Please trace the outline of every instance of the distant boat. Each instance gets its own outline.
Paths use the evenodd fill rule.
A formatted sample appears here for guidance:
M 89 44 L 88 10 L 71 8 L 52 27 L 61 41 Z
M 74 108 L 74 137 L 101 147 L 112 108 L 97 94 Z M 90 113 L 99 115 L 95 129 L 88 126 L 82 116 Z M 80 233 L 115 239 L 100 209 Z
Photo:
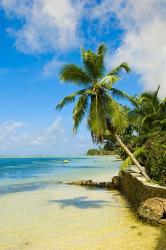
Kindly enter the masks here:
M 69 161 L 68 160 L 64 160 L 63 163 L 69 163 Z

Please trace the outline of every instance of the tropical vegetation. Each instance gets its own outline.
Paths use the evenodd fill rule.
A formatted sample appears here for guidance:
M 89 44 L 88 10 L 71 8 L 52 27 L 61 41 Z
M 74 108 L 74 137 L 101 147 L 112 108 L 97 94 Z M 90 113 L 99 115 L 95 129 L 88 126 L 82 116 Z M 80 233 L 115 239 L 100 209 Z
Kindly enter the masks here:
M 129 123 L 128 127 L 122 136 L 124 141 L 128 147 L 132 150 L 139 160 L 141 164 L 145 166 L 146 171 L 151 178 L 161 184 L 166 184 L 166 98 L 162 99 L 158 98 L 159 86 L 156 91 L 146 92 L 142 93 L 140 96 L 135 98 L 138 105 L 128 111 L 128 119 Z M 118 149 L 120 155 L 125 160 L 122 165 L 123 170 L 131 164 L 131 160 L 127 156 L 123 150 Z

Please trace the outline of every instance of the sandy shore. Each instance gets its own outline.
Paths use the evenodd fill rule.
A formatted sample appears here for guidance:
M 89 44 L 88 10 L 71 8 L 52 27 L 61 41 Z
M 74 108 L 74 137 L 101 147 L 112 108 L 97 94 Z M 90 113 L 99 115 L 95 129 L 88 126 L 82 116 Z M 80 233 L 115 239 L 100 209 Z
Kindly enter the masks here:
M 126 202 L 117 191 L 90 190 L 80 187 L 76 187 L 58 184 L 60 185 L 30 192 L 23 192 L 1 197 L 0 208 L 1 219 L 0 228 L 0 250 L 50 250 L 71 249 L 75 250 L 79 249 L 95 250 L 99 249 L 103 250 L 110 249 L 116 250 L 123 249 L 145 249 L 150 250 L 154 249 L 160 236 L 160 229 L 142 223 L 138 221 L 130 210 Z

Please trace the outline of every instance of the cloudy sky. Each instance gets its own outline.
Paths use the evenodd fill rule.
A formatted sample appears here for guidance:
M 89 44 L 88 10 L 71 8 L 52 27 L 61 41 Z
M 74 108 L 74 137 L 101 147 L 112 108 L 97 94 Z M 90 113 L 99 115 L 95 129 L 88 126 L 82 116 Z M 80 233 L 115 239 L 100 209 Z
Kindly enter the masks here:
M 0 96 L 0 154 L 76 154 L 85 153 L 88 148 L 93 147 L 85 121 L 75 137 L 72 133 L 72 121 L 71 117 L 72 105 L 65 108 L 62 112 L 58 113 L 54 108 L 63 96 L 69 94 L 75 90 L 73 86 L 60 83 L 58 76 L 59 68 L 65 63 L 71 62 L 80 64 L 80 47 L 95 49 L 100 42 L 105 42 L 109 49 L 106 62 L 108 68 L 127 60 L 132 69 L 132 73 L 124 77 L 122 81 L 118 83 L 118 87 L 132 95 L 137 94 L 144 90 L 154 90 L 160 83 L 160 97 L 164 97 L 166 93 L 166 34 L 165 30 L 166 24 L 166 0 L 141 0 L 137 1 L 129 0 L 59 0 L 0 0 Z

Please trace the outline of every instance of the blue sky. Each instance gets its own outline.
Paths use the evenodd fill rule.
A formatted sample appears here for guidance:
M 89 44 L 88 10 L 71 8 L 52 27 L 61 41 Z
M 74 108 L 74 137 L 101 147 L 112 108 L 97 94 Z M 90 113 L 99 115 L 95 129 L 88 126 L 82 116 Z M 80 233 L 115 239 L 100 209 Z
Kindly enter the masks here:
M 63 0 L 59 1 L 53 0 L 21 0 L 0 0 L 0 75 L 1 80 L 0 103 L 0 154 L 76 154 L 85 153 L 88 148 L 93 146 L 85 121 L 75 137 L 72 133 L 72 104 L 60 112 L 55 111 L 54 107 L 64 96 L 73 92 L 76 88 L 69 84 L 61 84 L 58 78 L 58 71 L 62 64 L 70 62 L 80 63 L 80 47 L 95 49 L 100 42 L 105 42 L 108 47 L 106 62 L 108 69 L 124 61 L 128 61 L 132 68 L 132 74 L 123 76 L 123 80 L 118 83 L 119 88 L 133 95 L 145 90 L 155 89 L 157 85 L 161 85 L 160 96 L 164 97 L 166 93 L 165 81 L 166 61 L 166 35 L 165 31 L 166 21 L 166 4 L 164 0 L 142 0 L 138 1 L 126 0 L 117 0 L 89 1 L 85 0 L 81 1 Z

